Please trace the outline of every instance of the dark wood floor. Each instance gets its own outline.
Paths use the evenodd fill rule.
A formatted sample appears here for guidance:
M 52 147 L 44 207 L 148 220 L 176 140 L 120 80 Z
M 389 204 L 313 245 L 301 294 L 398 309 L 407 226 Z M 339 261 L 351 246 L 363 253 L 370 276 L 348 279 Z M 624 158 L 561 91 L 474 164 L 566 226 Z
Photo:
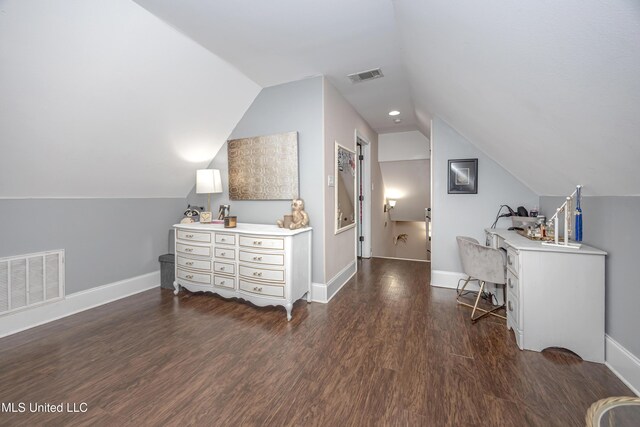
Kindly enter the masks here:
M 428 263 L 376 259 L 362 262 L 358 273 L 329 304 L 297 302 L 292 322 L 286 322 L 283 308 L 259 308 L 209 295 L 182 292 L 177 298 L 168 290 L 153 290 L 0 340 L 0 402 L 88 403 L 86 414 L 0 414 L 1 425 L 307 425 L 516 426 L 535 425 L 584 426 L 584 415 L 591 402 L 611 395 L 633 395 L 604 365 L 584 362 L 557 350 L 540 353 L 518 350 L 512 335 L 498 319 L 485 319 L 472 326 L 468 309 L 456 305 L 454 291 L 429 287 Z

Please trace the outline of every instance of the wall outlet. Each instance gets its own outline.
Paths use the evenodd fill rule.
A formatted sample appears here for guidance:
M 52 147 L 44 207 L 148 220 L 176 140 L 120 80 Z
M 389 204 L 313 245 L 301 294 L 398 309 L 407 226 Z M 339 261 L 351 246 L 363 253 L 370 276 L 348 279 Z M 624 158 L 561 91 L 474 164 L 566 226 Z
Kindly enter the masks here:
M 328 175 L 328 186 L 330 187 L 334 187 L 335 185 L 335 177 L 332 175 Z

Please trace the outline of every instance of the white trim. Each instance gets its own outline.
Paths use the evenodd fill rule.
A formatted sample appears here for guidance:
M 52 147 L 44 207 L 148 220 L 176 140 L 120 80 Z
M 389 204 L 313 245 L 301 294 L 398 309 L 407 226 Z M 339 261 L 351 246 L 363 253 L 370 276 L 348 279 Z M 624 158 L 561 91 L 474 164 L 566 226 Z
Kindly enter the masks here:
M 325 284 L 312 282 L 311 288 L 312 302 L 326 303 L 328 302 L 327 297 L 327 288 Z
M 160 271 L 153 272 L 68 295 L 64 299 L 30 309 L 8 314 L 0 319 L 0 337 L 13 334 L 59 319 L 120 299 L 160 286 Z
M 317 283 L 312 283 L 312 302 L 328 303 L 356 273 L 357 265 L 356 260 L 354 260 L 350 263 L 325 284 Z
M 458 287 L 459 280 L 466 280 L 467 275 L 463 273 L 445 271 L 441 270 L 432 270 L 431 277 L 431 286 L 450 289 L 457 289 Z M 494 283 L 486 283 L 485 292 L 489 292 L 495 296 L 497 304 L 502 304 L 504 299 L 504 292 L 501 286 L 497 287 Z M 479 292 L 480 286 L 478 281 L 472 281 L 467 285 L 466 290 Z M 460 282 L 461 287 L 464 282 Z
M 448 288 L 456 289 L 458 285 L 459 279 L 466 279 L 467 276 L 463 273 L 446 271 L 440 270 L 432 270 L 431 275 L 431 286 L 437 287 Z
M 609 336 L 605 334 L 605 365 L 624 383 L 638 396 L 640 396 L 640 359 Z
M 371 201 L 372 193 L 371 162 L 371 153 L 372 147 L 370 141 L 356 127 L 355 132 L 355 136 L 356 150 L 357 148 L 358 138 L 364 142 L 363 148 L 364 162 L 364 171 L 359 172 L 363 174 L 364 190 L 363 217 L 364 228 L 363 226 L 362 234 L 365 238 L 362 247 L 363 253 L 361 254 L 362 258 L 372 258 L 372 205 Z M 360 243 L 357 240 L 356 244 Z
M 392 257 L 378 256 L 373 256 L 373 258 L 378 258 L 387 259 L 398 260 L 413 261 L 420 262 L 429 263 L 432 261 L 428 260 L 413 259 L 407 258 Z

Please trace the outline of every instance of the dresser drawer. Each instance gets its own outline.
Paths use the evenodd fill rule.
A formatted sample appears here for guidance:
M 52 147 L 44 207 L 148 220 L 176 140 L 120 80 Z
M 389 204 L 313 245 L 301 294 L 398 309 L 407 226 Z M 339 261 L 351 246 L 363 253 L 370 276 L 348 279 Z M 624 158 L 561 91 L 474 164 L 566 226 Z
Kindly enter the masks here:
M 215 275 L 214 278 L 214 286 L 232 289 L 236 288 L 235 287 L 235 279 L 230 277 Z
M 256 268 L 243 265 L 239 265 L 239 274 L 244 277 L 263 280 L 270 281 L 284 282 L 285 278 L 285 274 L 283 270 L 272 270 L 260 268 Z
M 218 258 L 227 258 L 225 259 L 235 260 L 235 251 L 234 249 L 222 248 L 217 247 L 214 249 L 215 257 Z
M 519 302 L 517 297 L 513 293 L 509 292 L 507 294 L 507 318 L 510 324 L 514 326 L 518 329 L 522 330 L 523 326 L 521 323 L 520 318 Z
M 239 257 L 240 261 L 248 262 L 252 263 L 268 265 L 279 266 L 284 266 L 284 254 L 274 254 L 255 252 L 243 250 L 239 250 Z
M 178 267 L 179 266 L 195 269 L 207 270 L 211 270 L 211 261 L 207 260 L 201 260 L 191 259 L 179 256 L 178 255 L 177 260 Z
M 176 243 L 176 248 L 177 252 L 193 255 L 205 256 L 210 257 L 211 255 L 211 246 L 197 246 L 180 243 Z
M 280 286 L 274 286 L 256 283 L 243 280 L 239 280 L 239 287 L 241 290 L 255 294 L 259 294 L 268 296 L 279 297 L 284 298 L 284 287 Z
M 235 264 L 215 261 L 214 264 L 214 271 L 218 273 L 231 274 L 231 275 L 235 274 Z
M 507 270 L 507 291 L 513 293 L 516 298 L 519 296 L 519 281 L 518 277 L 514 275 L 511 271 Z
M 284 239 L 280 238 L 274 238 L 260 237 L 244 235 L 240 235 L 239 240 L 240 246 L 258 248 L 271 249 L 284 250 Z
M 236 241 L 236 237 L 235 234 L 221 233 L 216 233 L 215 236 L 215 242 L 219 244 L 235 245 Z
M 514 275 L 518 276 L 519 266 L 519 255 L 517 251 L 510 247 L 508 247 L 507 250 L 507 268 L 512 271 Z
M 196 273 L 188 271 L 178 268 L 177 273 L 178 278 L 190 281 L 195 283 L 206 284 L 211 284 L 211 275 L 202 273 Z
M 182 240 L 188 240 L 200 242 L 211 243 L 211 233 L 196 232 L 183 230 L 177 230 L 177 239 Z

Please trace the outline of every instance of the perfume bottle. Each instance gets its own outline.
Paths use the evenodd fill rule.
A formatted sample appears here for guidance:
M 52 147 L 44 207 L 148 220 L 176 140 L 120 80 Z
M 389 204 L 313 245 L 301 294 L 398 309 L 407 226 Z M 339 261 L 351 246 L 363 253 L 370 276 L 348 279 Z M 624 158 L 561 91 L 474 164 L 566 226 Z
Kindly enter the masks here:
M 578 186 L 576 190 L 576 198 L 575 221 L 575 241 L 580 242 L 582 241 L 582 220 L 581 197 L 581 186 Z

